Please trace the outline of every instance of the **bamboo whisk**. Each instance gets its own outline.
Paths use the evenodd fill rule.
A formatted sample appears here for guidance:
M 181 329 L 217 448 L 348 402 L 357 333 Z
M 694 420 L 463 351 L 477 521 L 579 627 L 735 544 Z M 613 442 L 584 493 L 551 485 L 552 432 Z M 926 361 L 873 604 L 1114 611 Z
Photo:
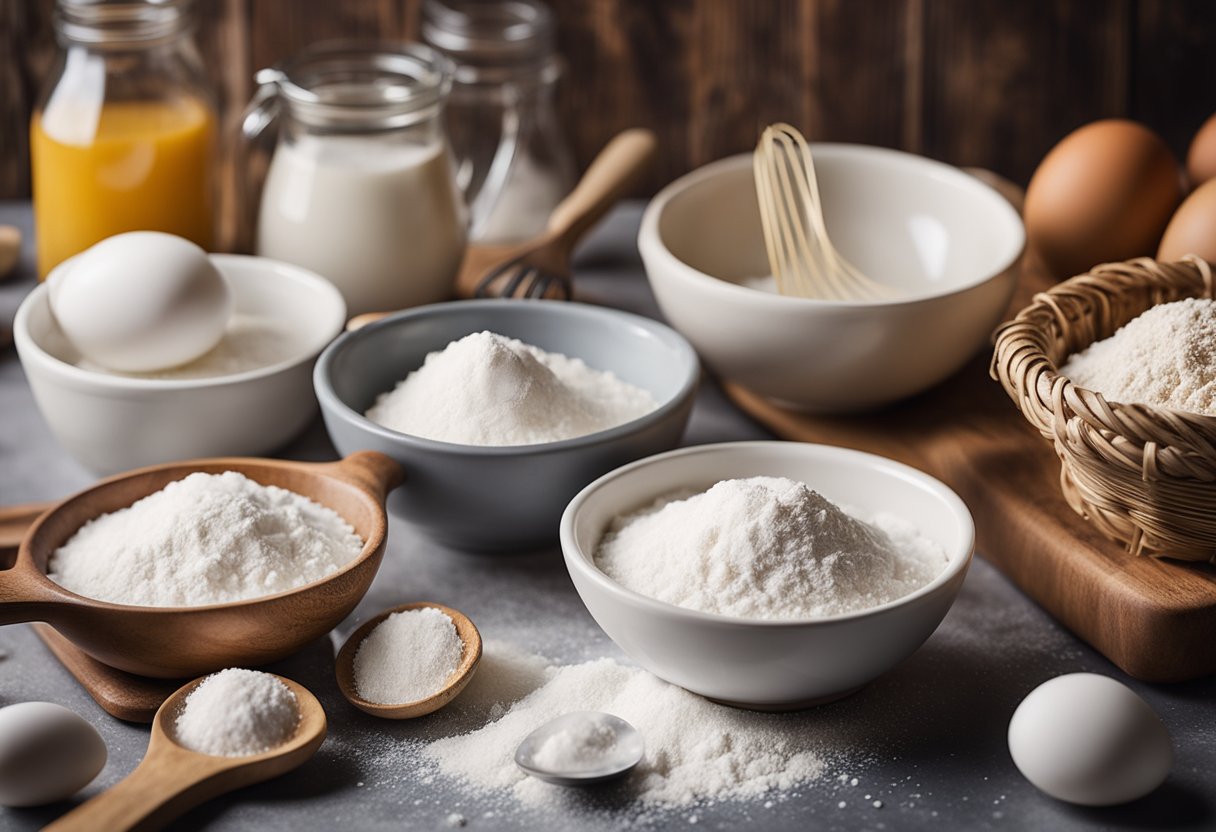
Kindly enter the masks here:
M 768 259 L 780 294 L 839 301 L 880 299 L 889 293 L 887 287 L 873 281 L 845 259 L 834 247 L 827 233 L 815 170 L 809 146 L 800 132 L 789 124 L 779 123 L 765 128 L 754 154 L 754 173 Z

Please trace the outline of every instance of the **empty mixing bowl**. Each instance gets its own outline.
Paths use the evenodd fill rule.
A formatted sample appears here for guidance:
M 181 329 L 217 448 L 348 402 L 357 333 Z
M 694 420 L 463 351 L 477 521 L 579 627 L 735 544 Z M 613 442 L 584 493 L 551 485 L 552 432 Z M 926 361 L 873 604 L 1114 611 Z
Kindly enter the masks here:
M 690 340 L 706 364 L 721 377 L 786 406 L 810 412 L 837 412 L 874 408 L 920 392 L 950 376 L 986 343 L 1010 301 L 1017 274 L 1011 269 L 1023 248 L 1025 234 L 1018 214 L 994 189 L 956 168 L 907 153 L 857 145 L 814 144 L 813 149 L 828 231 L 837 250 L 869 277 L 893 290 L 890 300 L 846 302 L 787 297 L 740 284 L 769 274 L 750 154 L 730 157 L 693 171 L 661 190 L 645 211 L 638 241 L 647 276 L 667 321 Z

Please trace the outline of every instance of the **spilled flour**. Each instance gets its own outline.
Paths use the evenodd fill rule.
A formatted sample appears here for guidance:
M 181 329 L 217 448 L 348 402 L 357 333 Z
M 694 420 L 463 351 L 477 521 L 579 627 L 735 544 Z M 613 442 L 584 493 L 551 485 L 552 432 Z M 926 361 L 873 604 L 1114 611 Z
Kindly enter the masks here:
M 490 722 L 465 734 L 440 739 L 423 746 L 421 753 L 447 775 L 474 789 L 507 793 L 526 805 L 541 806 L 555 798 L 561 789 L 523 774 L 512 760 L 519 742 L 535 728 L 560 715 L 579 710 L 604 711 L 633 723 L 645 739 L 646 755 L 629 780 L 633 799 L 648 806 L 685 806 L 704 799 L 756 797 L 774 789 L 786 789 L 819 778 L 825 766 L 805 723 L 721 706 L 665 682 L 643 670 L 606 658 L 568 666 L 548 666 L 509 647 L 491 642 L 485 646 L 489 665 L 481 668 L 475 680 L 484 683 L 455 704 L 486 710 Z M 522 694 L 529 686 L 534 688 L 516 701 L 494 701 L 493 690 Z

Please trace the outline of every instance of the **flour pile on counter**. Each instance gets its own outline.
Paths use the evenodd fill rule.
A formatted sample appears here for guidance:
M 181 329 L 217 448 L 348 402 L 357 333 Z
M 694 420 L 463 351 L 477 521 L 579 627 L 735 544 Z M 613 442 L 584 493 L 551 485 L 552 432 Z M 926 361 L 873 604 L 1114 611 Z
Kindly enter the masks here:
M 393 613 L 374 628 L 361 642 L 356 652 L 353 665 L 355 687 L 360 697 L 369 702 L 380 704 L 404 704 L 427 698 L 439 692 L 457 668 L 461 660 L 463 645 L 451 618 L 441 610 L 425 607 Z
M 933 580 L 947 565 L 943 549 L 900 518 L 880 513 L 869 523 L 857 519 L 800 482 L 782 478 L 758 477 L 721 481 L 701 494 L 665 497 L 649 507 L 615 519 L 595 553 L 596 566 L 622 586 L 646 596 L 689 609 L 754 619 L 800 619 L 837 615 L 874 607 L 902 597 Z
M 295 694 L 272 674 L 245 669 L 230 668 L 210 675 L 188 694 L 174 725 L 173 735 L 179 744 L 194 751 L 214 756 L 238 757 L 264 753 L 281 745 L 292 737 L 301 721 Z
M 234 471 L 219 474 L 193 473 L 122 509 L 90 520 L 50 556 L 47 575 L 59 585 L 86 597 L 122 604 L 154 606 L 193 606 L 236 601 L 278 593 L 323 578 L 355 559 L 364 545 L 352 527 L 334 511 L 286 489 L 259 484 Z
M 459 778 L 475 789 L 507 792 L 526 804 L 540 805 L 554 799 L 563 789 L 526 776 L 514 765 L 513 756 L 519 741 L 537 727 L 561 715 L 578 710 L 607 712 L 630 722 L 645 738 L 647 754 L 632 776 L 631 787 L 640 803 L 651 806 L 689 805 L 699 800 L 758 796 L 772 789 L 786 789 L 820 777 L 825 764 L 803 724 L 778 715 L 760 714 L 718 705 L 658 679 L 645 671 L 606 658 L 568 666 L 538 667 L 537 659 L 490 641 L 486 646 L 486 662 L 470 685 L 469 697 L 456 700 L 461 706 L 484 709 L 496 694 L 506 701 L 490 710 L 491 723 L 463 735 L 437 740 L 423 747 L 423 755 L 437 763 L 442 773 Z M 532 685 L 536 689 L 512 703 L 506 692 L 520 694 Z
M 1101 393 L 1109 400 L 1129 404 L 1146 404 L 1206 415 L 1216 415 L 1216 301 L 1191 298 L 1153 307 L 1131 321 L 1111 336 L 1070 357 L 1059 371 L 1079 386 Z
M 421 368 L 409 374 L 394 390 L 381 395 L 366 414 L 367 418 L 393 430 L 429 439 L 476 446 L 511 446 L 553 442 L 602 431 L 626 423 L 655 409 L 658 405 L 649 393 L 608 373 L 590 368 L 581 360 L 558 354 L 485 330 L 451 343 L 443 351 L 430 353 Z

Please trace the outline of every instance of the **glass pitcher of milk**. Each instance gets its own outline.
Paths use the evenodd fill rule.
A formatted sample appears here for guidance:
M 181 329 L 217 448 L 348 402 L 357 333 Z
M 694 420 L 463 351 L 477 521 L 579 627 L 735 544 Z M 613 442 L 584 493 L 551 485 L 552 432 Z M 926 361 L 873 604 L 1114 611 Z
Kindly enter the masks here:
M 452 80 L 449 61 L 426 46 L 340 42 L 312 46 L 284 63 L 256 74 L 259 87 L 241 125 L 247 142 L 255 142 L 272 127 L 278 132 L 257 211 L 255 251 L 260 255 L 299 264 L 331 280 L 345 296 L 349 314 L 392 310 L 450 299 L 466 241 L 467 211 L 455 181 L 453 164 L 440 116 Z

